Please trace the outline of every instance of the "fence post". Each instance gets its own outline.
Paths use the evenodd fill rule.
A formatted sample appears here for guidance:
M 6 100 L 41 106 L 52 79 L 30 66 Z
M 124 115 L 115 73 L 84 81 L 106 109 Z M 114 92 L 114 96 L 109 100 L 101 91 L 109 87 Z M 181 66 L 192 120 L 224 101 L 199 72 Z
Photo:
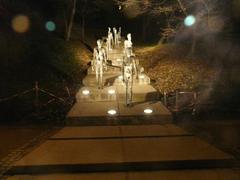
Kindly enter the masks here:
M 192 115 L 196 115 L 196 111 L 197 97 L 197 92 L 194 92 L 193 96 L 194 100 L 194 104 L 193 108 Z
M 35 106 L 37 113 L 39 109 L 39 84 L 36 80 L 35 85 Z
M 65 86 L 66 91 L 69 98 L 71 97 L 69 88 L 67 87 L 69 86 Z
M 167 108 L 167 94 L 168 93 L 164 92 L 164 104 Z
M 178 107 L 179 103 L 179 94 L 177 89 L 176 91 L 176 95 L 175 108 L 177 112 L 179 109 L 179 105 Z

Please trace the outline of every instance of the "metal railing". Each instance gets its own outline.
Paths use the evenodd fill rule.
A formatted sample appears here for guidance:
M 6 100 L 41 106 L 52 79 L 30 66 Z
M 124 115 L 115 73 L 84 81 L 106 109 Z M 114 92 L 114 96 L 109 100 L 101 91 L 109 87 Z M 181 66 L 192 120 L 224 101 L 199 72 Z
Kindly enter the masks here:
M 50 92 L 47 90 L 39 87 L 39 83 L 37 82 L 35 82 L 34 87 L 31 89 L 29 89 L 19 93 L 17 93 L 8 97 L 2 98 L 0 98 L 0 104 L 11 102 L 13 100 L 17 100 L 18 98 L 27 97 L 25 96 L 29 97 L 33 96 L 32 103 L 33 101 L 33 104 L 28 107 L 30 107 L 31 106 L 32 110 L 26 114 L 31 114 L 31 112 L 39 112 L 40 112 L 40 108 L 43 108 L 50 105 L 57 101 L 58 102 L 63 103 L 61 104 L 71 106 L 73 103 L 73 98 L 71 98 L 69 87 L 65 86 L 65 90 L 67 98 L 63 98 L 58 96 L 51 92 Z M 44 100 L 48 102 L 40 102 L 40 95 L 45 95 L 50 98 L 46 99 Z M 28 101 L 29 103 L 29 100 Z
M 192 111 L 192 114 L 194 114 L 196 110 L 196 107 L 198 99 L 198 93 L 193 91 L 180 91 L 176 90 L 175 92 L 169 93 L 164 93 L 163 96 L 163 102 L 165 106 L 171 110 L 171 111 L 176 113 L 179 112 L 186 110 L 188 110 Z M 185 101 L 181 100 L 182 96 L 186 97 L 185 98 Z
M 40 93 L 42 93 L 49 96 L 50 97 L 54 98 L 48 101 L 48 105 L 51 102 L 53 102 L 53 99 L 56 100 L 57 100 L 65 104 L 72 105 L 72 103 L 71 103 L 67 100 L 63 98 L 59 97 L 52 93 L 44 89 L 39 87 L 39 84 L 36 80 L 34 88 L 28 90 L 22 91 L 24 92 L 17 93 L 8 97 L 2 98 L 0 98 L 0 103 L 6 102 L 17 98 L 22 96 L 27 95 L 33 92 L 35 93 L 35 105 L 38 106 L 39 104 L 39 97 Z M 65 89 L 67 94 L 69 98 L 71 97 L 69 88 L 66 85 Z

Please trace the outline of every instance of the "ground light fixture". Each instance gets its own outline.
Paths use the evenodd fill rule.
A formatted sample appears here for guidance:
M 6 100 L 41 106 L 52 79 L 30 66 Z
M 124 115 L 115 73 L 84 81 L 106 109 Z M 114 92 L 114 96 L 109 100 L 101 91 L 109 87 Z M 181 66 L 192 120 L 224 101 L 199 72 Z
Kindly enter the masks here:
M 117 111 L 115 109 L 112 109 L 108 110 L 107 114 L 108 112 L 108 116 L 109 115 L 113 116 L 117 114 Z
M 113 89 L 109 89 L 108 92 L 108 94 L 112 95 L 115 94 L 115 90 Z
M 152 114 L 153 112 L 153 110 L 149 108 L 145 109 L 144 108 L 144 113 L 147 114 Z
M 122 80 L 123 78 L 123 76 L 119 76 L 118 79 Z
M 144 79 L 146 77 L 144 75 L 140 75 L 139 77 L 140 79 Z
M 91 92 L 87 89 L 86 89 L 82 91 L 82 94 L 85 95 L 89 95 L 90 93 Z

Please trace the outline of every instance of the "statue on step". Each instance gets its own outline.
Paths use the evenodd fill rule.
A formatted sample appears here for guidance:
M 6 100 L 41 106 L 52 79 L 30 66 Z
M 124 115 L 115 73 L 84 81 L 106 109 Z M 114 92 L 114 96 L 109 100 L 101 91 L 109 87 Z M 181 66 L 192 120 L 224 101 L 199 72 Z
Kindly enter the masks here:
M 132 66 L 133 75 L 134 75 L 137 80 L 138 76 L 138 62 L 135 57 L 136 56 L 132 53 L 132 49 L 131 48 L 127 48 L 125 51 L 125 56 L 124 54 L 122 68 L 124 68 L 124 66 Z M 123 80 L 124 81 L 125 81 L 124 77 Z
M 133 53 L 133 46 L 131 34 L 129 34 L 131 33 L 127 34 L 127 40 L 124 41 L 124 53 L 126 57 L 127 49 L 129 49 L 131 50 L 131 55 L 135 55 Z
M 121 35 L 121 27 L 119 27 L 118 33 L 119 45 L 120 43 L 122 38 Z
M 114 36 L 114 45 L 115 49 L 117 47 L 119 47 L 119 38 L 118 33 L 116 28 L 114 26 L 113 30 Z
M 97 47 L 94 48 L 94 51 L 92 65 L 93 70 L 95 70 L 96 75 L 96 79 L 98 86 L 99 89 L 102 89 L 103 87 L 103 71 L 107 69 L 107 59 L 105 50 L 102 46 L 102 42 L 103 41 L 99 40 L 97 42 Z
M 132 87 L 133 89 L 133 69 L 131 65 L 125 65 L 124 68 L 124 79 L 125 79 L 124 81 L 126 89 L 126 106 L 131 106 L 132 102 L 133 92 Z
M 114 40 L 113 39 L 113 35 L 111 31 L 111 29 L 112 28 L 108 27 L 107 43 L 107 50 L 108 52 L 112 50 L 113 48 Z

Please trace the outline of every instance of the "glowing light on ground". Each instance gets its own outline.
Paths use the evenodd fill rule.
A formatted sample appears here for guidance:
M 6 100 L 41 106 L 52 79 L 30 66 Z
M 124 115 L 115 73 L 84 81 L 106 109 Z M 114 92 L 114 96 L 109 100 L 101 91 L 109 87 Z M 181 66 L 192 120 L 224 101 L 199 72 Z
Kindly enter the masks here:
M 144 112 L 146 114 L 152 114 L 153 112 L 153 110 L 149 108 L 147 109 L 145 109 Z
M 83 90 L 82 93 L 84 95 L 89 95 L 90 93 L 90 91 L 88 90 Z
M 196 20 L 195 16 L 191 15 L 190 15 L 186 17 L 184 21 L 185 26 L 188 26 L 189 27 L 194 25 L 196 21 Z
M 28 17 L 24 15 L 19 15 L 15 16 L 12 20 L 11 24 L 14 31 L 18 33 L 23 33 L 27 32 L 30 26 L 30 21 Z
M 146 77 L 144 75 L 140 75 L 139 77 L 140 79 L 144 79 Z
M 51 31 L 55 31 L 56 27 L 55 23 L 52 21 L 48 21 L 47 23 L 46 21 L 45 27 L 48 31 L 53 32 Z
M 116 115 L 117 113 L 117 111 L 113 109 L 112 109 L 108 111 L 108 114 L 111 115 Z
M 108 94 L 112 95 L 115 94 L 115 90 L 114 89 L 110 89 L 109 91 L 108 89 Z

